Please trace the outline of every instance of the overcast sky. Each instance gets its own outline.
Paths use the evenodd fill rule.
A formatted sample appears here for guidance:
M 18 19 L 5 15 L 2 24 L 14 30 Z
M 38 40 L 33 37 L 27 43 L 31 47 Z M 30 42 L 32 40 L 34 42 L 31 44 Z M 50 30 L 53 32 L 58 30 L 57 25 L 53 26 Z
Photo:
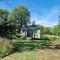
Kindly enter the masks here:
M 10 11 L 12 11 L 14 7 L 15 8 L 17 6 L 22 4 L 26 6 L 29 10 L 31 14 L 31 22 L 35 21 L 37 23 L 35 24 L 40 24 L 40 25 L 52 27 L 56 25 L 58 22 L 58 18 L 60 6 L 60 0 L 9 0 L 7 5 L 5 2 L 1 2 L 0 0 L 0 8 L 4 8 Z

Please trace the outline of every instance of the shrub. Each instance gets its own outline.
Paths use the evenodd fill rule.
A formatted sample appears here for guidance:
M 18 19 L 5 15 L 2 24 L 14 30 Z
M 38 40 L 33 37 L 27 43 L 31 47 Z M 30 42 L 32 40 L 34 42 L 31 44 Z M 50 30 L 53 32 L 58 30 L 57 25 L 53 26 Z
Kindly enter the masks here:
M 1 39 L 0 37 L 0 58 L 5 56 L 11 53 L 12 51 L 13 53 L 13 47 L 14 47 L 12 42 L 6 39 Z

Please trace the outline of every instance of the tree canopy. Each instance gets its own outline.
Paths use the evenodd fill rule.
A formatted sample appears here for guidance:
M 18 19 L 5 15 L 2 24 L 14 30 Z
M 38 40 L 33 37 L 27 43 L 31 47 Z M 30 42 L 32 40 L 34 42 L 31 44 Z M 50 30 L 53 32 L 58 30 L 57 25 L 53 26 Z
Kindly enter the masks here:
M 9 17 L 10 20 L 14 22 L 15 22 L 16 26 L 19 26 L 19 29 L 21 29 L 21 27 L 27 25 L 30 21 L 30 13 L 26 7 L 22 5 L 20 6 L 19 6 L 15 8 L 14 9 L 12 13 Z M 10 17 L 11 17 L 11 18 L 10 19 Z
M 0 33 L 2 33 L 2 31 L 5 31 L 6 25 L 5 24 L 7 20 L 7 18 L 9 14 L 9 12 L 8 11 L 4 9 L 0 9 Z
M 9 12 L 8 11 L 4 9 L 0 9 L 0 19 L 2 19 L 7 20 L 7 19 Z

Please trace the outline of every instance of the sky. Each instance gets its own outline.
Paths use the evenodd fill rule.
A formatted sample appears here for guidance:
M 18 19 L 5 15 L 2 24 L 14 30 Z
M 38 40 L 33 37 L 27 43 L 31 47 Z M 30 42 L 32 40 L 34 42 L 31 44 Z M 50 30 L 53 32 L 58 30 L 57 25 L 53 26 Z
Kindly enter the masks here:
M 36 24 L 42 25 L 48 27 L 52 27 L 58 24 L 58 19 L 59 21 L 58 15 L 59 17 L 60 4 L 60 0 L 8 0 L 8 3 L 7 3 L 0 1 L 0 8 L 3 8 L 8 10 L 11 11 L 16 7 L 19 5 L 25 5 L 28 9 L 29 10 L 31 15 L 31 20 L 30 18 L 31 22 L 31 24 L 34 20 Z

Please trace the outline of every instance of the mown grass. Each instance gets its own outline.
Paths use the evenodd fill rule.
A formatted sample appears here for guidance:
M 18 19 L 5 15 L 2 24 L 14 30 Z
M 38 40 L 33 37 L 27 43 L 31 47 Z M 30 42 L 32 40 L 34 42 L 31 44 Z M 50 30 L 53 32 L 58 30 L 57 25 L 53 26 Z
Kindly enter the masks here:
M 0 60 L 60 60 L 60 50 L 56 50 L 46 49 L 38 49 L 40 50 L 32 51 L 28 51 L 18 52 L 10 55 Z
M 13 40 L 13 42 L 15 43 L 15 47 L 14 51 L 15 49 L 19 51 L 20 49 L 20 51 L 27 50 L 35 50 L 36 49 L 43 48 L 43 46 L 49 46 L 51 43 L 49 39 L 45 39 L 44 41 L 44 39 L 40 40 L 32 40 L 20 39 L 16 39 L 18 40 Z

